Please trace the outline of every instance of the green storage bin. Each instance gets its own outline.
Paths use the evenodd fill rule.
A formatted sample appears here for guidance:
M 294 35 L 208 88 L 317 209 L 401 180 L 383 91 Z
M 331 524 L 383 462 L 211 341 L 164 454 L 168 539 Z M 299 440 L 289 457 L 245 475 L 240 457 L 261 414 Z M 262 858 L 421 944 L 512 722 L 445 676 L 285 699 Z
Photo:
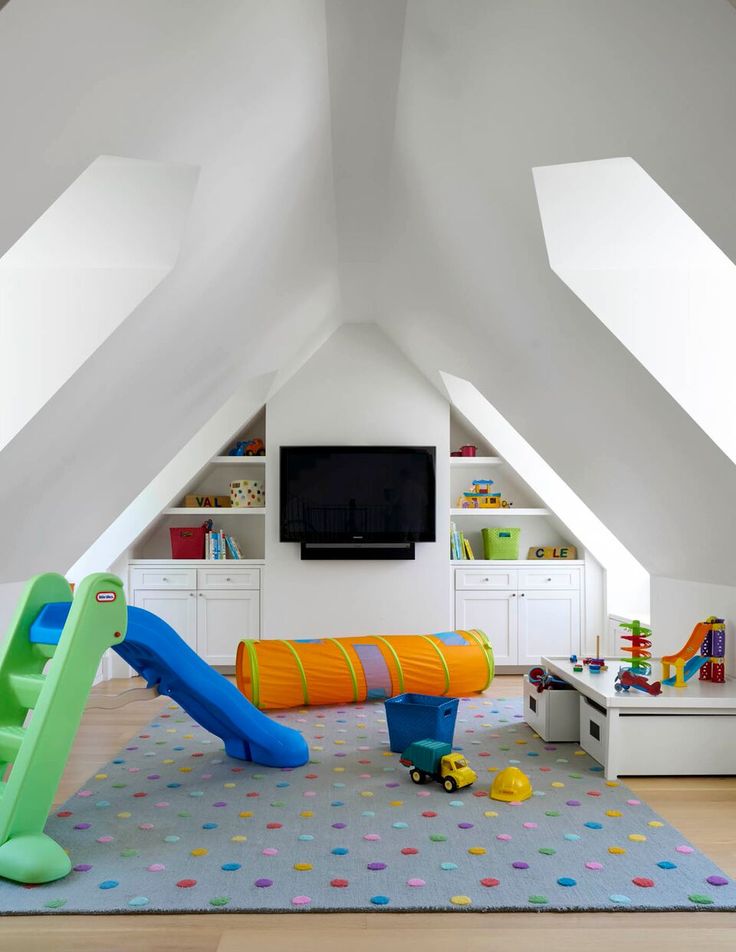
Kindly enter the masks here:
M 482 529 L 484 556 L 486 560 L 517 560 L 519 556 L 519 544 L 520 528 L 495 527 Z

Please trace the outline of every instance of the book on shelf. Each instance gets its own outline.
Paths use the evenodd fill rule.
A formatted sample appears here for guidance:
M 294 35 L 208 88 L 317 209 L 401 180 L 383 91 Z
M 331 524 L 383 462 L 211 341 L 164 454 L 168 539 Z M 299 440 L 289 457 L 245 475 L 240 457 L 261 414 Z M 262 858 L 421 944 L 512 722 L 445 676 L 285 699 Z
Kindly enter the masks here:
M 228 534 L 225 538 L 227 549 L 232 559 L 238 560 L 242 559 L 242 553 L 235 539 Z
M 462 533 L 457 531 L 454 521 L 451 525 L 450 542 L 451 540 L 451 558 L 454 560 L 462 560 L 465 558 L 464 551 L 464 537 Z
M 464 558 L 470 560 L 474 560 L 475 558 L 470 542 L 467 538 L 463 538 L 464 554 Z

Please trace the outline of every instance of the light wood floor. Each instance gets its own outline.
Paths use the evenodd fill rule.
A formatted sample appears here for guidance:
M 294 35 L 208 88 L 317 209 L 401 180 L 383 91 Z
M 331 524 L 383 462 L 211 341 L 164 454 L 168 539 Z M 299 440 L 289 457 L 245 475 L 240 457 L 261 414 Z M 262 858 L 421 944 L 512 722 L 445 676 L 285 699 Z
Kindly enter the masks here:
M 273 952 L 389 952 L 409 947 L 409 952 L 528 952 L 572 952 L 576 950 L 641 949 L 650 952 L 736 951 L 736 913 L 610 913 L 564 914 L 530 912 L 510 914 L 366 914 L 252 915 L 213 913 L 201 915 L 67 916 L 7 917 L 0 923 L 0 952 L 238 952 L 249 949 Z M 627 781 L 633 790 L 707 854 L 730 876 L 736 876 L 736 778 L 644 778 Z M 137 703 L 116 711 L 91 711 L 86 714 L 58 793 L 57 803 L 67 798 L 159 711 L 161 700 Z M 493 696 L 513 696 L 521 694 L 520 676 L 498 676 L 493 683 Z M 115 693 L 132 686 L 127 680 L 98 685 L 92 693 Z

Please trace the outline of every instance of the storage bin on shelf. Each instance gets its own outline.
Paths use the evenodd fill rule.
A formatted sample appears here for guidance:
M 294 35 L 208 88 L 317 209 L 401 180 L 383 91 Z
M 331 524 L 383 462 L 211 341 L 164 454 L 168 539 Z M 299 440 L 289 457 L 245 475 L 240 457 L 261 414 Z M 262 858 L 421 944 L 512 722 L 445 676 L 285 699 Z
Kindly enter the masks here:
M 482 534 L 484 550 L 484 557 L 488 560 L 518 560 L 520 528 L 498 527 L 482 528 Z
M 391 751 L 402 753 L 413 742 L 429 738 L 447 743 L 452 745 L 459 699 L 411 693 L 405 693 L 386 700 L 385 706 Z

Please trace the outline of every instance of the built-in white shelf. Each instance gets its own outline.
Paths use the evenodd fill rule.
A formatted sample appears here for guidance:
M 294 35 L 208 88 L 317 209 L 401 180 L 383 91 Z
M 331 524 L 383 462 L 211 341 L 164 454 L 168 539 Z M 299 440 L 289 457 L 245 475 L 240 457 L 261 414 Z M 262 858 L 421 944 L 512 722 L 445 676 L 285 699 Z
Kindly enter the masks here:
M 265 465 L 266 461 L 266 456 L 231 456 L 227 455 L 213 457 L 209 462 L 213 464 L 250 464 L 248 465 L 258 464 Z
M 163 557 L 159 558 L 139 559 L 131 559 L 128 564 L 132 567 L 147 567 L 160 565 L 164 565 L 168 568 L 172 566 L 181 567 L 210 567 L 214 565 L 221 565 L 245 567 L 252 565 L 265 565 L 265 559 L 260 559 L 247 557 L 241 560 L 231 559 L 220 560 L 206 559 L 172 559 L 169 557 Z
M 450 457 L 450 467 L 493 466 L 502 465 L 504 461 L 501 457 Z
M 481 558 L 472 560 L 450 560 L 450 565 L 454 567 L 459 566 L 465 567 L 472 566 L 481 568 L 488 567 L 529 566 L 534 565 L 548 568 L 552 566 L 585 566 L 585 560 L 557 559 L 525 559 L 511 560 L 507 559 L 499 560 L 489 560 Z
M 517 516 L 546 516 L 550 515 L 550 510 L 543 508 L 527 508 L 507 507 L 505 508 L 487 508 L 483 509 L 455 508 L 450 508 L 450 515 L 454 517 L 462 517 L 485 518 L 502 517 L 507 521 Z
M 164 510 L 164 514 L 171 515 L 187 515 L 194 514 L 214 516 L 231 515 L 263 515 L 265 512 L 265 507 L 172 507 Z

